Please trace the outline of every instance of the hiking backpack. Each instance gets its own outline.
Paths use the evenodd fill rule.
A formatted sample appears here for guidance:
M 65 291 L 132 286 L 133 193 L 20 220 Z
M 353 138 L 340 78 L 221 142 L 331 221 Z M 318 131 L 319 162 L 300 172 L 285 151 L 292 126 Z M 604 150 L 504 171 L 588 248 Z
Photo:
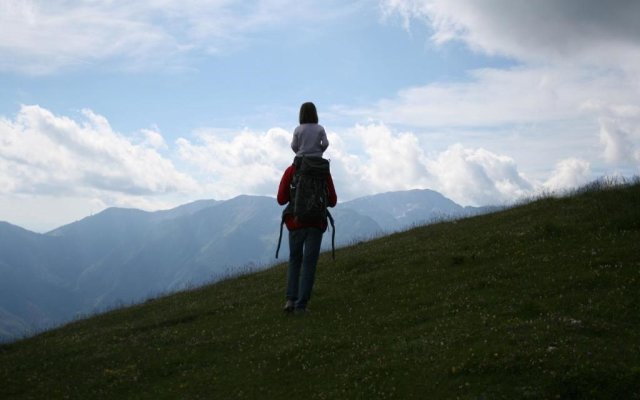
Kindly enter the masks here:
M 328 198 L 327 177 L 330 173 L 329 161 L 320 157 L 314 157 L 304 156 L 294 158 L 294 165 L 296 168 L 290 187 L 290 199 L 288 204 L 283 211 L 280 229 L 280 233 L 276 255 L 277 259 L 281 243 L 283 226 L 285 220 L 285 216 L 290 214 L 299 221 L 305 223 L 320 221 L 328 219 L 332 227 L 332 254 L 335 259 L 335 227 L 333 218 L 327 209 L 328 203 Z

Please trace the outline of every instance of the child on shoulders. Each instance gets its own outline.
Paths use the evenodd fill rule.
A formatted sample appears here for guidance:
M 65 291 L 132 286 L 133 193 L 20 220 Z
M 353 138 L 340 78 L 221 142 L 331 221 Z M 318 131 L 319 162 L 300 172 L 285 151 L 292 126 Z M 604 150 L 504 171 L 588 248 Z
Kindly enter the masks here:
M 295 128 L 291 145 L 292 150 L 296 153 L 296 157 L 309 156 L 318 157 L 322 157 L 325 150 L 328 148 L 329 144 L 324 127 L 318 124 L 319 121 L 315 105 L 311 102 L 306 102 L 300 107 L 299 121 L 300 125 Z

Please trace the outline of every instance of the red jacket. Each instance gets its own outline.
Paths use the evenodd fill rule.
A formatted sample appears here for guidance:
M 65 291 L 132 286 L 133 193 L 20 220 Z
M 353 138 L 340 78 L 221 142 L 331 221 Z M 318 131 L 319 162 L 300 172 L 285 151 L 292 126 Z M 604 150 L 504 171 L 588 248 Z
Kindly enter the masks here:
M 291 165 L 285 170 L 280 183 L 277 196 L 277 200 L 280 205 L 286 205 L 290 200 L 290 185 L 293 179 L 296 169 L 295 165 Z M 306 227 L 318 227 L 324 231 L 327 227 L 327 223 L 326 219 L 315 223 L 302 223 L 298 221 L 291 215 L 285 215 L 285 223 L 289 231 L 290 230 L 294 230 Z M 331 174 L 327 175 L 328 203 L 328 207 L 334 207 L 337 203 L 337 197 Z

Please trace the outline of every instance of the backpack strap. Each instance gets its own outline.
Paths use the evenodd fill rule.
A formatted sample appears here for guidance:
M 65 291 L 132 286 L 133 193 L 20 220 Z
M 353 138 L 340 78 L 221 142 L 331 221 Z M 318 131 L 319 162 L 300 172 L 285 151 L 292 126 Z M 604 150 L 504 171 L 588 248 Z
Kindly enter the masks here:
M 280 226 L 280 230 L 277 248 L 275 256 L 276 259 L 278 259 L 279 252 L 281 244 L 282 236 L 283 232 L 284 218 L 283 216 Z
M 290 209 L 291 205 L 289 203 L 285 208 L 282 213 L 280 228 L 279 238 L 275 257 L 277 259 L 278 257 L 281 244 L 282 237 L 283 231 L 283 227 L 285 223 L 285 219 L 286 215 L 290 213 Z
M 327 216 L 332 228 L 332 257 L 334 261 L 335 259 L 335 226 L 334 219 L 330 213 L 329 210 L 326 210 Z
M 285 215 L 290 212 L 291 203 L 291 199 L 283 211 L 281 220 L 279 236 L 276 252 L 275 258 L 278 259 L 279 252 L 281 245 L 283 230 L 283 226 L 285 222 Z M 292 164 L 295 168 L 298 174 L 303 157 L 297 156 L 293 160 Z M 295 175 L 292 181 L 295 180 Z M 291 197 L 291 192 L 290 194 L 290 199 Z

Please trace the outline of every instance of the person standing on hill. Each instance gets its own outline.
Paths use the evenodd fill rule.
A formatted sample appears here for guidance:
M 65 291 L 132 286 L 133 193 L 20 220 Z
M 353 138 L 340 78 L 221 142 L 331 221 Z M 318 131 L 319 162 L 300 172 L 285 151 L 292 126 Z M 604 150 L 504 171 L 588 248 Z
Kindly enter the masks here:
M 329 144 L 325 130 L 323 126 L 319 124 L 319 120 L 316 107 L 313 102 L 306 102 L 301 105 L 299 116 L 299 125 L 295 128 L 291 144 L 291 148 L 297 156 L 309 156 L 322 157 L 324 151 L 328 148 Z
M 287 276 L 286 303 L 284 307 L 285 312 L 304 313 L 311 295 L 322 241 L 322 237 L 328 226 L 327 217 L 332 223 L 333 221 L 326 208 L 335 206 L 337 202 L 337 196 L 329 168 L 329 161 L 319 157 L 305 155 L 301 157 L 296 156 L 293 163 L 285 170 L 280 182 L 276 201 L 281 205 L 287 205 L 283 212 L 280 234 L 282 237 L 282 224 L 285 224 L 289 232 L 289 247 L 290 251 Z M 314 204 L 309 198 L 321 200 Z

